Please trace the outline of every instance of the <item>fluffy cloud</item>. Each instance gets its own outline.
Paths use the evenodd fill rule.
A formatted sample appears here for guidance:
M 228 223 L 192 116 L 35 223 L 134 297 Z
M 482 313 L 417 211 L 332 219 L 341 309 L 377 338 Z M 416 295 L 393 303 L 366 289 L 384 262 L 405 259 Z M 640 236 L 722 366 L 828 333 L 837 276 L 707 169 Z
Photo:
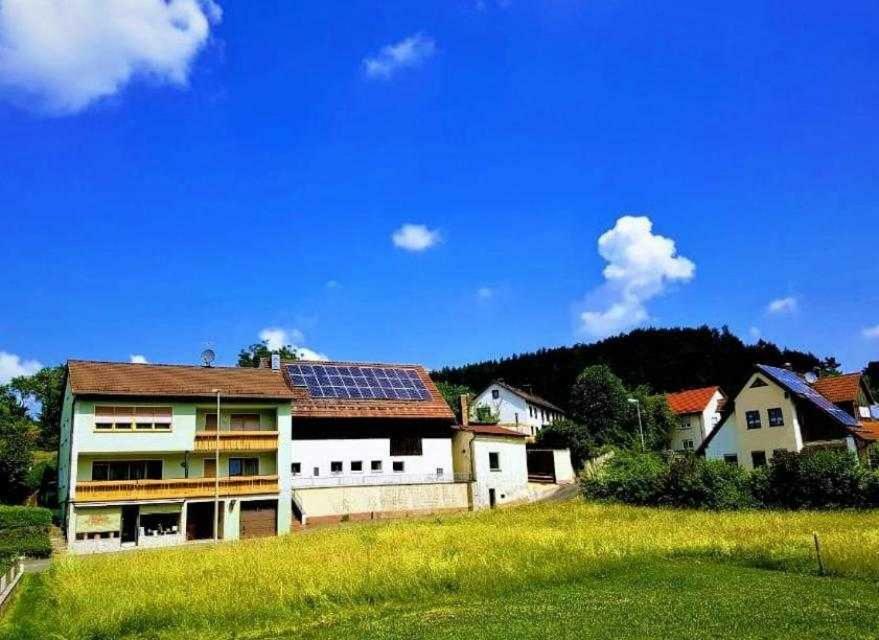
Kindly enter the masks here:
M 382 47 L 378 54 L 372 57 L 363 58 L 363 69 L 366 77 L 376 79 L 388 79 L 402 69 L 418 67 L 427 59 L 434 55 L 436 51 L 435 40 L 421 33 L 417 33 L 396 43 Z
M 307 360 L 328 360 L 328 357 L 324 354 L 302 346 L 296 346 L 303 343 L 305 339 L 304 334 L 299 329 L 291 329 L 289 330 L 277 327 L 270 327 L 262 330 L 259 334 L 260 340 L 266 341 L 268 348 L 272 351 L 276 351 L 288 346 L 295 352 L 300 359 Z
M 180 86 L 186 86 L 193 60 L 209 39 L 211 25 L 220 21 L 223 10 L 212 0 L 1 0 L 0 5 L 0 85 L 17 96 L 35 100 L 38 107 L 54 113 L 75 113 L 97 100 L 118 93 L 135 75 Z
M 774 315 L 790 314 L 796 312 L 798 308 L 798 299 L 792 296 L 772 300 L 767 306 L 767 312 Z
M 423 251 L 439 243 L 442 239 L 439 231 L 428 229 L 425 225 L 415 224 L 404 224 L 392 234 L 392 238 L 393 244 L 397 247 L 408 251 L 417 252 Z
M 44 367 L 39 361 L 33 360 L 23 360 L 17 355 L 9 353 L 4 351 L 0 351 L 0 384 L 5 384 L 15 377 L 32 375 Z
M 139 354 L 132 354 L 130 357 L 130 362 L 138 364 L 147 364 L 148 362 L 147 358 L 143 355 Z
M 674 240 L 652 233 L 652 221 L 646 217 L 623 216 L 617 220 L 614 227 L 600 236 L 598 242 L 598 253 L 608 262 L 603 271 L 605 285 L 591 297 L 605 300 L 603 310 L 588 309 L 580 315 L 583 330 L 594 337 L 604 337 L 641 323 L 650 318 L 645 303 L 665 292 L 669 284 L 690 281 L 695 273 L 695 264 L 690 260 L 677 254 Z
M 879 339 L 879 324 L 873 326 L 864 328 L 862 332 L 863 337 L 870 339 Z

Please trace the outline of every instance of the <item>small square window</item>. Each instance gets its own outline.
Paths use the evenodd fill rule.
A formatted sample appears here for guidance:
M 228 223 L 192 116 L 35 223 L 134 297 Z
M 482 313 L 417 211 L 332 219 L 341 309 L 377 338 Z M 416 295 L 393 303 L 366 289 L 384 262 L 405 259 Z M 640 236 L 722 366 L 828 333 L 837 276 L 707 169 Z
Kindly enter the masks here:
M 746 423 L 747 429 L 751 430 L 754 429 L 758 429 L 762 427 L 761 421 L 760 412 L 755 410 L 756 411 L 746 411 L 745 413 Z
M 755 468 L 765 467 L 767 463 L 765 451 L 752 451 L 751 455 L 752 459 L 752 466 Z
M 493 399 L 499 399 L 500 394 L 499 391 L 500 390 L 494 389 L 491 393 Z
M 444 474 L 444 469 L 442 468 L 437 468 L 436 470 L 436 474 L 438 477 L 442 477 Z
M 374 472 L 378 473 L 382 471 L 382 461 L 380 460 L 375 460 L 371 461 L 371 471 Z
M 489 467 L 491 471 L 500 471 L 500 461 L 498 452 L 489 452 Z
M 768 421 L 770 427 L 777 427 L 784 426 L 784 422 L 783 413 L 781 408 L 769 408 L 768 411 Z
M 291 472 L 293 476 L 301 475 L 301 463 L 297 462 L 295 462 L 291 464 Z
M 331 461 L 331 473 L 336 474 L 342 473 L 343 469 L 343 463 L 340 461 Z
M 737 454 L 725 454 L 723 457 L 724 462 L 728 464 L 734 465 L 738 465 L 738 458 Z
M 396 473 L 400 473 L 404 472 L 405 468 L 405 463 L 402 461 L 394 461 L 392 464 L 393 471 Z
M 351 461 L 350 466 L 351 471 L 354 472 L 362 472 L 363 468 L 363 464 L 362 461 Z
M 684 439 L 682 445 L 683 443 L 683 449 L 686 451 L 692 451 L 694 448 L 694 441 L 692 440 L 688 440 Z

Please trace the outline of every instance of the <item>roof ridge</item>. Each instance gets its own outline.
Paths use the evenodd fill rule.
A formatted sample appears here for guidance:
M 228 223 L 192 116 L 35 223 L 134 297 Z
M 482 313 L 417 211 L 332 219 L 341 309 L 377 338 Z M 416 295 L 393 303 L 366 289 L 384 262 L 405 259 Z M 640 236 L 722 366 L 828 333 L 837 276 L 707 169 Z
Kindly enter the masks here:
M 67 359 L 67 364 L 73 363 L 84 364 L 115 365 L 138 367 L 153 367 L 210 370 L 258 371 L 267 371 L 278 372 L 276 370 L 258 367 L 248 367 L 225 365 L 210 366 L 168 363 L 138 363 L 102 360 L 93 360 L 73 359 Z
M 359 361 L 331 360 L 282 360 L 282 365 L 302 364 L 321 365 L 348 366 L 365 366 L 388 367 L 411 368 L 423 369 L 429 373 L 429 369 L 422 364 L 410 363 L 377 362 Z

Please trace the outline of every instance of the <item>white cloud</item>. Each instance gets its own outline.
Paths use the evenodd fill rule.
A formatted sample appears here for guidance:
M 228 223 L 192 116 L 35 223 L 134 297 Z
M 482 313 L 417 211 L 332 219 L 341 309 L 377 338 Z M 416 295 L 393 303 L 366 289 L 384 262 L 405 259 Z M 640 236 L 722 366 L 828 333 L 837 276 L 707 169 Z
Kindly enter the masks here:
M 0 5 L 0 85 L 16 96 L 35 100 L 37 107 L 53 113 L 76 113 L 97 100 L 117 93 L 136 76 L 180 86 L 187 85 L 192 61 L 209 39 L 211 25 L 221 21 L 222 9 L 212 0 L 1 0 Z
M 417 33 L 406 38 L 397 43 L 385 46 L 375 56 L 364 58 L 363 63 L 364 74 L 369 78 L 388 79 L 397 72 L 406 68 L 414 68 L 420 66 L 423 61 L 433 56 L 436 51 L 435 40 L 421 33 Z
M 32 375 L 44 367 L 41 362 L 34 360 L 23 360 L 17 355 L 9 353 L 4 351 L 0 351 L 0 384 L 5 384 L 15 377 Z
M 270 327 L 262 330 L 259 334 L 259 339 L 267 342 L 268 348 L 272 351 L 276 351 L 288 345 L 297 355 L 300 359 L 307 360 L 329 360 L 326 355 L 306 347 L 300 346 L 305 340 L 303 332 L 297 329 L 285 329 L 277 327 Z
M 749 336 L 754 340 L 758 340 L 762 337 L 762 333 L 761 329 L 755 326 L 751 326 L 749 329 Z
M 863 337 L 870 339 L 879 339 L 879 324 L 873 326 L 864 328 L 862 332 Z
M 130 357 L 130 362 L 138 364 L 147 364 L 148 362 L 147 358 L 143 355 L 139 354 L 132 354 Z
M 416 252 L 423 251 L 437 244 L 442 240 L 441 235 L 438 230 L 430 230 L 424 225 L 407 223 L 402 226 L 392 234 L 392 238 L 393 244 L 399 248 L 409 251 Z
M 481 300 L 488 300 L 493 298 L 495 294 L 494 288 L 486 287 L 480 287 L 476 293 L 477 298 Z
M 798 308 L 798 301 L 796 297 L 790 296 L 773 300 L 767 305 L 767 312 L 774 315 L 789 314 L 796 312 Z
M 604 299 L 604 310 L 589 309 L 581 313 L 582 328 L 586 333 L 598 337 L 604 337 L 641 323 L 650 317 L 644 303 L 666 292 L 668 285 L 677 282 L 687 282 L 694 277 L 695 264 L 685 257 L 676 255 L 676 249 L 674 240 L 652 233 L 652 220 L 647 217 L 623 216 L 617 220 L 614 227 L 601 235 L 598 241 L 598 252 L 608 263 L 602 272 L 606 281 L 603 287 L 591 297 Z

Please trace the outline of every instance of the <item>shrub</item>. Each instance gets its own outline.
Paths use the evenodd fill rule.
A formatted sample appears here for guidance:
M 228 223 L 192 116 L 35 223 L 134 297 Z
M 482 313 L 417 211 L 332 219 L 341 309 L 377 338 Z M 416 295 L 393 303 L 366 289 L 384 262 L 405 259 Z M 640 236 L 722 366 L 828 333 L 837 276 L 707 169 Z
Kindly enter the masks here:
M 802 453 L 780 452 L 774 456 L 768 472 L 768 483 L 766 501 L 770 505 L 794 509 L 807 508 L 833 508 L 858 506 L 864 503 L 865 469 L 859 465 L 856 456 L 848 451 L 830 450 L 819 450 Z
M 651 453 L 642 453 L 622 452 L 615 455 L 595 474 L 581 476 L 581 485 L 585 495 L 596 499 L 620 501 L 631 504 L 645 505 L 658 504 L 663 494 L 669 466 L 661 456 Z
M 572 462 L 575 469 L 580 469 L 586 460 L 595 454 L 595 444 L 590 434 L 585 426 L 570 420 L 564 419 L 555 422 L 545 427 L 538 432 L 536 440 L 538 445 L 549 448 L 566 448 L 570 450 Z
M 49 527 L 51 523 L 51 513 L 48 509 L 32 507 L 2 506 L 0 510 L 0 557 L 12 557 L 20 555 L 35 557 L 48 557 L 51 553 L 51 544 L 49 536 Z
M 693 456 L 678 456 L 671 461 L 661 502 L 670 505 L 683 507 L 721 510 L 751 508 L 759 505 L 754 498 L 748 480 L 748 474 L 738 466 L 715 460 L 707 460 Z
M 0 506 L 0 531 L 14 528 L 25 527 L 47 527 L 51 525 L 52 517 L 50 509 L 32 507 L 14 506 Z

